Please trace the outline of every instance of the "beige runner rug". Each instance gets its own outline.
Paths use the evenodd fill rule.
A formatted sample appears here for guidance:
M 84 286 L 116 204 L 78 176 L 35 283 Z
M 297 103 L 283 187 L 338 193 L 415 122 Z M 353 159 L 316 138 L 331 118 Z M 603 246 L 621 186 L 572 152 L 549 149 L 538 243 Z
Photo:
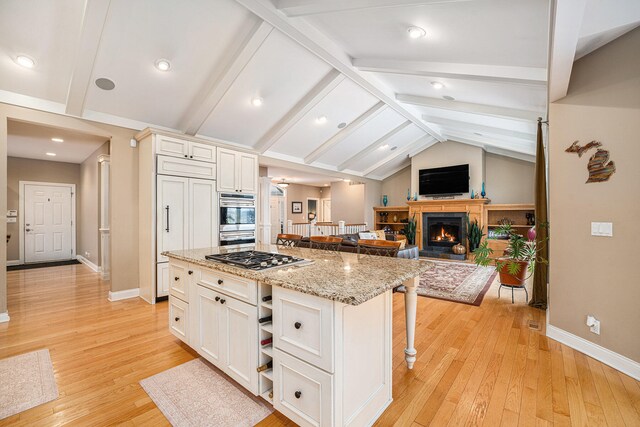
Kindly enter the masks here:
M 54 376 L 53 369 L 48 349 L 40 350 L 0 360 L 0 420 L 58 398 L 58 392 Z
M 271 407 L 258 402 L 245 394 L 201 359 L 196 359 L 142 380 L 140 384 L 172 425 L 177 427 L 188 426 L 253 426 L 273 411 Z

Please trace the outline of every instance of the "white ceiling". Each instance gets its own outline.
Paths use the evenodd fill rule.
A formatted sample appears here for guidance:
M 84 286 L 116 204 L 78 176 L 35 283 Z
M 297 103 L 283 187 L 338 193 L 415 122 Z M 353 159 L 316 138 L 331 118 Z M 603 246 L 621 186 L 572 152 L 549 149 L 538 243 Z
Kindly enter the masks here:
M 279 167 L 268 166 L 268 176 L 272 178 L 272 182 L 277 183 L 284 181 L 291 184 L 299 184 L 319 187 L 328 186 L 333 182 L 342 181 L 342 178 L 336 177 L 329 174 L 325 175 L 323 174 L 304 172 L 297 170 Z
M 556 68 L 564 72 L 553 94 L 565 92 L 572 61 L 640 23 L 639 1 L 570 0 L 577 13 L 551 13 L 549 0 L 193 0 L 187 3 L 174 0 L 57 0 L 54 5 L 48 0 L 5 0 L 0 3 L 0 101 L 138 129 L 152 126 L 232 143 L 259 153 L 265 158 L 284 160 L 333 172 L 382 179 L 409 163 L 411 156 L 437 142 L 451 139 L 533 161 L 536 117 L 546 115 L 548 50 L 550 31 L 549 16 L 554 15 L 556 27 L 575 29 L 564 49 L 553 49 L 552 77 Z M 23 69 L 13 61 L 22 53 L 37 61 L 33 69 Z M 407 27 L 416 25 L 427 30 L 426 38 L 409 39 Z M 117 86 L 111 91 L 100 90 L 94 83 L 97 78 L 110 78 Z M 169 72 L 158 72 L 153 63 L 162 57 L 172 62 Z M 255 107 L 250 100 L 261 97 L 264 105 Z M 445 85 L 439 90 L 430 85 L 435 80 Z M 554 37 L 552 47 L 563 41 Z M 324 115 L 326 123 L 315 121 Z
M 8 156 L 69 163 L 81 163 L 107 141 L 104 137 L 90 135 L 64 129 L 50 127 L 37 124 L 10 120 L 8 124 L 8 144 L 7 148 Z M 53 142 L 51 138 L 62 138 L 64 142 Z M 46 152 L 55 153 L 57 156 L 47 156 Z

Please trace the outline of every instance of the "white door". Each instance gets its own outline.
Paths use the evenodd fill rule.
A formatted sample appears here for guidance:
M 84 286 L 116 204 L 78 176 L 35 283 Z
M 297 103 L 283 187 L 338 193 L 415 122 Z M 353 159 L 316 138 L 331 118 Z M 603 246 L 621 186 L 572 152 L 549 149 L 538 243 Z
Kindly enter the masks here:
M 321 203 L 322 205 L 322 221 L 325 222 L 331 222 L 331 199 L 322 199 Z
M 257 307 L 224 296 L 220 301 L 224 307 L 222 324 L 224 341 L 225 364 L 224 371 L 244 387 L 257 394 L 258 390 L 258 376 L 256 370 L 258 363 L 258 354 L 256 350 L 258 339 L 258 316 Z
M 219 147 L 217 157 L 217 187 L 219 192 L 235 192 L 237 188 L 236 184 L 237 167 L 236 158 L 237 152 L 220 148 Z
M 168 259 L 160 254 L 164 251 L 188 249 L 188 221 L 187 214 L 189 191 L 188 183 L 190 179 L 178 177 L 157 175 L 157 226 L 158 230 L 157 257 L 157 262 L 163 262 Z
M 65 186 L 24 184 L 24 222 L 25 262 L 40 262 L 72 259 L 73 254 L 72 211 L 72 192 L 71 187 Z
M 258 165 L 257 156 L 251 154 L 241 153 L 239 155 L 238 153 L 239 163 L 237 167 L 239 176 L 238 179 L 238 189 L 244 193 L 256 193 L 258 185 Z
M 189 179 L 189 212 L 190 246 L 191 249 L 213 247 L 218 245 L 218 217 L 216 191 L 216 185 L 215 181 L 209 180 Z

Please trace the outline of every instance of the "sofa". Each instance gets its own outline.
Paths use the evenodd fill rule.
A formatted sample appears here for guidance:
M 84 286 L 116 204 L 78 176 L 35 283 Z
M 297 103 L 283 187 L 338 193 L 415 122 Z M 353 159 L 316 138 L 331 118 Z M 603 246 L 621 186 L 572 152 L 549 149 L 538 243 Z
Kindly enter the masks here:
M 342 241 L 339 247 L 339 251 L 344 252 L 357 253 L 358 248 L 359 234 L 343 234 L 336 237 L 341 237 Z M 410 245 L 406 244 L 404 248 L 399 250 L 397 256 L 398 258 L 415 259 L 419 259 L 419 251 L 417 245 Z M 301 241 L 296 245 L 305 248 L 311 247 L 309 237 L 303 237 Z M 396 241 L 396 235 L 392 234 L 385 234 L 386 240 Z

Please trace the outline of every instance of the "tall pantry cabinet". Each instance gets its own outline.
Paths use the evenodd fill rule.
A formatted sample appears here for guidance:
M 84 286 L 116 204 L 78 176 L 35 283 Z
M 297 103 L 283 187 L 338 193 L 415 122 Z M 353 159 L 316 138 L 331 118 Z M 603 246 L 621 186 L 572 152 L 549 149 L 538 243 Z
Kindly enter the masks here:
M 139 141 L 139 275 L 140 297 L 151 303 L 155 303 L 157 298 L 168 295 L 170 277 L 168 259 L 160 254 L 165 251 L 217 246 L 219 234 L 218 217 L 218 196 L 216 184 L 216 169 L 217 147 L 206 143 L 159 134 L 146 129 L 135 138 Z

